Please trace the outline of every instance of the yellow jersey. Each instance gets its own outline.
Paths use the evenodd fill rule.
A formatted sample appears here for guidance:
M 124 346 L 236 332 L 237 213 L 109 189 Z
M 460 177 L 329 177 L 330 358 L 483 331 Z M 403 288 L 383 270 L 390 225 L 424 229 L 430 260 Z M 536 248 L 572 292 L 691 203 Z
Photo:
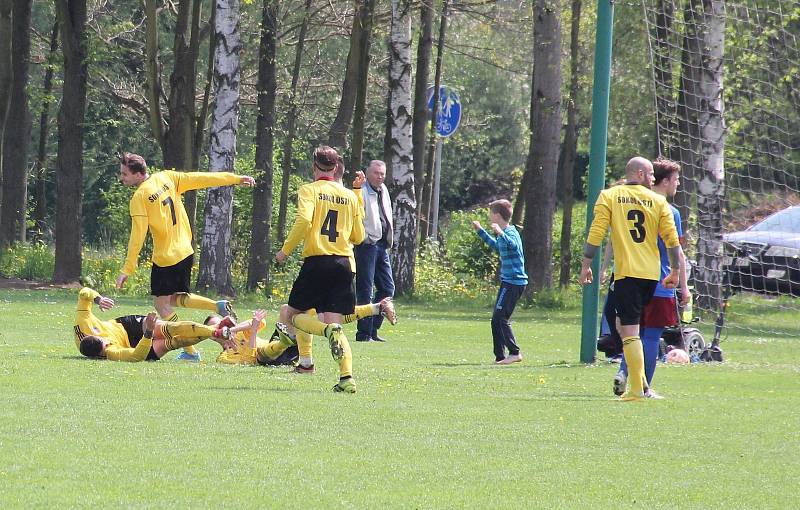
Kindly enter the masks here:
M 126 331 L 122 325 L 114 320 L 110 321 L 102 321 L 93 315 L 92 308 L 94 300 L 101 295 L 91 288 L 85 287 L 79 293 L 74 329 L 76 347 L 79 348 L 81 340 L 86 336 L 94 336 L 101 337 L 110 343 L 106 347 L 106 358 L 115 361 L 143 361 L 147 356 L 152 345 L 152 339 L 142 338 L 135 348 L 131 347 Z
M 129 206 L 132 224 L 126 260 L 121 273 L 132 275 L 137 267 L 139 254 L 149 228 L 153 241 L 153 249 L 152 260 L 154 264 L 164 267 L 176 264 L 193 253 L 191 227 L 181 197 L 187 191 L 211 187 L 238 184 L 240 177 L 230 172 L 198 172 L 188 173 L 173 171 L 163 171 L 152 174 L 138 186 L 131 199 Z
M 617 280 L 630 277 L 652 280 L 659 280 L 661 263 L 657 242 L 660 235 L 668 249 L 680 245 L 671 209 L 665 198 L 642 185 L 619 185 L 601 192 L 594 209 L 594 216 L 587 239 L 589 244 L 599 247 L 610 225 L 615 265 L 614 275 Z
M 281 250 L 287 255 L 293 251 L 300 242 L 304 240 L 303 257 L 326 255 L 334 255 L 350 257 L 351 269 L 355 273 L 353 253 L 353 245 L 361 243 L 365 235 L 363 220 L 363 206 L 358 200 L 354 192 L 330 180 L 322 179 L 304 185 L 299 188 L 297 214 L 295 222 Z
M 256 349 L 250 348 L 249 336 L 250 330 L 235 332 L 234 339 L 237 344 L 236 349 L 227 349 L 219 354 L 216 361 L 220 363 L 231 364 L 240 364 L 253 365 L 258 364 L 258 357 L 261 353 L 263 359 L 268 356 L 263 356 L 263 351 L 269 342 L 257 337 L 256 340 Z M 262 320 L 258 327 L 258 331 L 263 330 L 266 326 L 266 321 Z

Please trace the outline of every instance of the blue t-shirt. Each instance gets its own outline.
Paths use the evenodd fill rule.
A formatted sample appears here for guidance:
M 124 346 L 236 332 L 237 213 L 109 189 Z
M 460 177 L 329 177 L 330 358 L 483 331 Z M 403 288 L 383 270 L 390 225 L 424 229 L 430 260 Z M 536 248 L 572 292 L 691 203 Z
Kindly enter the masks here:
M 670 273 L 671 267 L 669 261 L 668 253 L 665 244 L 660 235 L 657 242 L 660 255 L 661 271 L 661 276 L 654 292 L 654 297 L 661 297 L 674 298 L 676 295 L 675 289 L 667 289 L 661 283 L 666 276 Z M 679 239 L 683 237 L 681 218 L 679 210 L 670 204 Z
M 498 235 L 496 239 L 483 229 L 478 231 L 479 236 L 489 245 L 491 249 L 499 254 L 501 270 L 501 281 L 507 283 L 515 285 L 527 285 L 528 279 L 525 269 L 523 250 L 521 238 L 516 228 L 512 225 L 508 225 L 504 230 L 502 235 Z

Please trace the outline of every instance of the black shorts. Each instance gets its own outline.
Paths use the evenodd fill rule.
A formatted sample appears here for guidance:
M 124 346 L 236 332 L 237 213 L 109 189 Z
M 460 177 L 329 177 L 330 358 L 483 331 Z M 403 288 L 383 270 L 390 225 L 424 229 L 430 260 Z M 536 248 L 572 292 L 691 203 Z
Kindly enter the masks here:
M 616 309 L 620 324 L 624 326 L 639 325 L 642 312 L 652 297 L 658 281 L 629 277 L 615 280 L 614 285 L 614 293 L 616 300 Z
M 138 315 L 127 315 L 115 319 L 118 323 L 122 325 L 127 334 L 129 343 L 132 348 L 136 347 L 143 336 L 143 322 L 146 316 Z M 151 346 L 150 350 L 145 360 L 156 360 L 160 359 L 156 354 Z
M 304 311 L 314 308 L 319 313 L 329 312 L 343 314 L 354 314 L 355 302 L 354 275 L 351 269 L 350 258 L 342 256 L 327 255 L 307 257 L 304 261 L 297 278 L 294 283 L 288 301 L 289 306 L 298 310 Z
M 186 292 L 190 292 L 191 273 L 193 262 L 193 255 L 191 255 L 174 265 L 163 267 L 153 264 L 151 271 L 151 295 L 156 296 L 169 296 L 176 293 Z
M 257 358 L 258 363 L 263 366 L 272 366 L 291 365 L 295 363 L 299 356 L 298 346 L 294 345 L 289 347 L 280 355 L 275 360 Z

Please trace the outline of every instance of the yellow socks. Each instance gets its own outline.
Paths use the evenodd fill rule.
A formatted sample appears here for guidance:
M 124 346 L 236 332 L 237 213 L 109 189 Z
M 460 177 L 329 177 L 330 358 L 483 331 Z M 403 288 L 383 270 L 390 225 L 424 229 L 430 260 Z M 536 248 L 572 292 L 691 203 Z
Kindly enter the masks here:
M 638 336 L 630 336 L 622 339 L 625 360 L 628 366 L 628 381 L 630 386 L 629 395 L 634 397 L 643 396 L 645 375 L 644 370 L 644 359 L 642 343 Z
M 372 304 L 358 305 L 356 306 L 353 314 L 347 314 L 343 316 L 342 324 L 345 324 L 376 315 L 380 314 L 380 305 L 377 303 L 370 303 Z
M 340 378 L 352 377 L 352 352 L 348 340 L 343 335 L 338 339 L 343 349 L 343 354 L 342 358 L 339 362 L 340 374 Z
M 213 312 L 217 312 L 217 302 L 208 298 L 202 296 L 189 293 L 178 293 L 176 296 L 176 305 L 181 307 L 188 308 L 208 310 Z
M 178 322 L 169 322 L 165 323 L 160 327 L 165 340 L 165 345 L 169 351 L 179 348 L 183 348 L 188 352 L 193 345 L 204 339 L 212 336 L 214 329 L 213 327 L 200 324 L 188 321 L 182 321 Z
M 163 320 L 172 323 L 178 323 L 178 317 L 177 313 L 173 311 L 174 312 Z M 193 345 L 190 345 L 183 348 L 186 353 L 194 356 L 197 352 Z M 167 335 L 164 336 L 167 338 Z M 163 332 L 163 327 L 162 330 Z
M 297 314 L 292 320 L 293 325 L 298 329 L 310 334 L 324 337 L 327 324 L 318 320 L 316 316 L 312 316 L 307 314 Z M 298 335 L 298 347 L 300 346 L 299 337 Z

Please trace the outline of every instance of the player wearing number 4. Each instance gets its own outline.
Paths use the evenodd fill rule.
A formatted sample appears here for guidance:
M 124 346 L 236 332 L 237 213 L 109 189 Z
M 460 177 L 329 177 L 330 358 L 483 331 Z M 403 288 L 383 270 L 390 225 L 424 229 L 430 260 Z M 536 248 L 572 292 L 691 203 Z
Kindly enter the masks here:
M 226 172 L 189 172 L 165 171 L 149 174 L 145 160 L 140 155 L 125 153 L 121 158 L 119 178 L 123 185 L 136 188 L 129 205 L 132 224 L 126 261 L 116 282 L 117 289 L 122 287 L 129 276 L 135 272 L 140 251 L 149 228 L 153 241 L 151 280 L 151 293 L 154 297 L 154 308 L 164 320 L 174 322 L 179 318 L 172 308 L 176 306 L 207 310 L 223 315 L 234 315 L 228 300 L 215 301 L 189 292 L 193 260 L 192 233 L 181 195 L 187 191 L 219 186 L 237 185 L 254 186 L 254 179 L 249 176 L 240 176 Z M 199 354 L 192 348 L 187 348 L 178 358 L 199 361 Z
M 609 227 L 611 231 L 615 265 L 615 293 L 617 297 L 617 317 L 616 324 L 623 342 L 623 349 L 629 372 L 629 390 L 620 397 L 626 401 L 643 399 L 645 383 L 644 360 L 642 344 L 639 335 L 639 325 L 642 311 L 651 298 L 660 276 L 660 258 L 657 241 L 660 234 L 667 249 L 671 270 L 662 283 L 665 288 L 674 288 L 678 282 L 679 259 L 681 252 L 678 236 L 670 207 L 665 198 L 649 189 L 654 181 L 653 163 L 643 157 L 634 157 L 626 164 L 626 184 L 603 190 L 600 194 L 594 209 L 594 216 L 587 238 L 579 281 L 583 286 L 593 281 L 591 263 Z
M 288 302 L 289 321 L 298 329 L 314 335 L 323 336 L 328 339 L 333 359 L 339 362 L 340 379 L 333 389 L 338 392 L 355 393 L 355 383 L 352 377 L 352 352 L 341 325 L 344 315 L 353 313 L 355 308 L 353 245 L 361 243 L 366 235 L 362 220 L 363 212 L 354 193 L 334 181 L 334 171 L 337 166 L 338 154 L 332 147 L 320 146 L 313 153 L 313 182 L 299 188 L 296 220 L 282 248 L 276 254 L 277 263 L 284 263 L 291 252 L 303 241 L 303 265 L 292 287 Z M 298 366 L 310 368 L 311 360 L 303 356 L 302 349 Z M 322 321 L 305 313 L 312 308 L 322 315 Z

